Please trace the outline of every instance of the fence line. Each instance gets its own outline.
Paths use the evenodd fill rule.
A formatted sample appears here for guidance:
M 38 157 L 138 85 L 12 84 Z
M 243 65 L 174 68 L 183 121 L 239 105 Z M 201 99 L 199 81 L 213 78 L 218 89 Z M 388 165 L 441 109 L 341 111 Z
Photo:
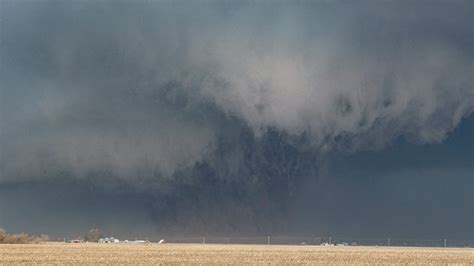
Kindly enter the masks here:
M 250 244 L 273 245 L 333 245 L 356 246 L 415 246 L 438 247 L 474 247 L 474 240 L 444 239 L 425 239 L 388 237 L 380 238 L 358 238 L 350 237 L 328 236 L 321 237 L 315 236 L 289 237 L 291 236 L 270 236 L 250 237 L 218 237 L 208 236 L 186 237 L 163 237 L 167 242 L 172 243 L 221 244 Z

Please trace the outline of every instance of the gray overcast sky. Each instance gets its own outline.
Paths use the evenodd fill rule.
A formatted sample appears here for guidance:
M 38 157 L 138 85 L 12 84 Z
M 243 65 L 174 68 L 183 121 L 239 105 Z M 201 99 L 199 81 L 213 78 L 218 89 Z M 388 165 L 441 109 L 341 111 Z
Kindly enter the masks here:
M 403 236 L 472 238 L 473 126 L 474 94 L 473 81 L 473 1 L 301 1 L 297 3 L 265 1 L 224 2 L 120 1 L 5 1 L 0 2 L 0 98 L 0 225 L 19 231 L 45 231 L 54 235 L 76 232 L 98 225 L 107 230 L 139 231 L 152 225 L 157 231 L 172 230 L 185 234 L 238 232 L 242 234 L 287 233 L 347 234 L 381 235 L 385 232 Z M 134 222 L 130 217 L 140 217 L 143 224 Z M 60 223 L 53 217 L 64 217 Z

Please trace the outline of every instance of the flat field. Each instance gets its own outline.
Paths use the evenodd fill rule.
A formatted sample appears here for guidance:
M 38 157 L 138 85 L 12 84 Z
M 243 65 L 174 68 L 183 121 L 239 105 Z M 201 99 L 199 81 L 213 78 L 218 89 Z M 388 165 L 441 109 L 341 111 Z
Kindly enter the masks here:
M 47 244 L 10 245 L 0 245 L 0 265 L 37 264 L 55 265 L 86 264 L 156 264 L 229 265 L 269 264 L 276 265 L 383 265 L 474 265 L 474 248 L 432 248 L 398 247 L 331 247 L 315 246 L 241 245 L 189 244 L 148 244 L 79 244 L 49 243 Z

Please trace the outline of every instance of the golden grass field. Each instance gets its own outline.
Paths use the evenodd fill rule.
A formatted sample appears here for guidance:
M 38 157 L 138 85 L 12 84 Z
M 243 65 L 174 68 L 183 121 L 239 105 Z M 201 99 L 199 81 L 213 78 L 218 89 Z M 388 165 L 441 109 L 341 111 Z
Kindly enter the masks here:
M 468 248 L 429 248 L 401 247 L 325 247 L 319 246 L 235 245 L 193 244 L 148 244 L 79 244 L 50 243 L 46 244 L 10 245 L 0 245 L 0 265 L 37 264 L 57 265 L 84 264 L 169 264 L 180 265 L 184 264 L 201 265 L 247 265 L 251 264 L 292 265 L 408 265 L 474 265 L 474 249 Z

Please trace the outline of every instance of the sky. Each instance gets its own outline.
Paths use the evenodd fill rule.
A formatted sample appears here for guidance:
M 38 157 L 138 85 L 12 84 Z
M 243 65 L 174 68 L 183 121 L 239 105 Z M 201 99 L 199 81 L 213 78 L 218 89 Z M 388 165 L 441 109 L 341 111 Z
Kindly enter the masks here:
M 92 227 L 117 235 L 141 234 L 210 235 L 335 235 L 361 237 L 386 237 L 473 239 L 473 145 L 474 117 L 472 1 L 299 1 L 291 3 L 284 1 L 15 1 L 5 0 L 0 2 L 0 223 L 7 230 L 47 233 L 53 236 L 74 236 Z

